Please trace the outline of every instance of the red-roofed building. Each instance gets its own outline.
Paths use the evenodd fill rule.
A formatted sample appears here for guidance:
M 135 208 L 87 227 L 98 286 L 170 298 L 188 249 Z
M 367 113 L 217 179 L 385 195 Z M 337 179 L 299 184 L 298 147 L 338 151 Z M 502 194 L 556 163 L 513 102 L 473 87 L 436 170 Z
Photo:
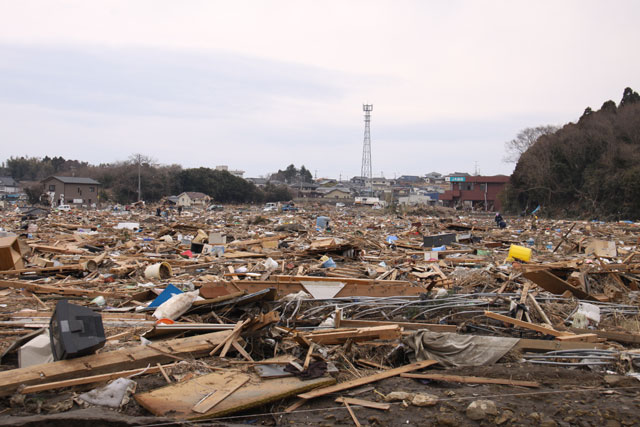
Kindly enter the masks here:
M 510 177 L 504 175 L 488 176 L 476 176 L 452 175 L 445 178 L 451 185 L 451 189 L 439 195 L 439 200 L 443 201 L 443 205 L 449 207 L 457 207 L 472 208 L 478 210 L 497 211 L 501 211 L 501 205 L 498 199 L 498 195 L 504 188 Z

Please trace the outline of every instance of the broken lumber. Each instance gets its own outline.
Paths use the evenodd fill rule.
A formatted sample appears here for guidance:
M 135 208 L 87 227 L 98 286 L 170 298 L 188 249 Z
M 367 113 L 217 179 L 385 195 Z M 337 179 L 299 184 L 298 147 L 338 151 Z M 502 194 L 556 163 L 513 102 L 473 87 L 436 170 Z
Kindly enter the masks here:
M 20 392 L 23 394 L 27 394 L 56 389 L 94 383 L 105 382 L 114 379 L 142 374 L 150 374 L 160 372 L 160 366 L 154 366 L 105 374 L 85 377 L 67 380 L 58 381 L 24 387 Z M 169 366 L 168 364 L 163 367 Z
M 426 360 L 417 362 L 374 374 L 369 376 L 359 378 L 341 383 L 336 385 L 315 390 L 298 395 L 298 397 L 305 399 L 310 399 L 345 390 L 378 381 L 398 375 L 402 373 L 418 370 L 431 366 L 439 362 L 435 360 Z
M 385 410 L 389 410 L 392 404 L 387 403 L 383 403 L 365 400 L 356 398 L 344 397 L 339 397 L 335 399 L 335 403 L 347 403 L 353 405 L 365 407 L 373 409 Z
M 176 356 L 187 355 L 194 356 L 205 355 L 209 349 L 224 341 L 231 333 L 231 331 L 221 331 L 206 334 L 154 343 L 158 349 L 147 346 L 139 346 L 117 350 L 66 360 L 59 361 L 0 372 L 0 396 L 4 396 L 14 393 L 21 384 L 30 385 L 44 381 L 57 381 L 84 376 L 89 372 L 96 375 L 115 372 L 127 368 L 135 368 L 144 367 L 149 364 L 162 363 L 174 360 Z
M 596 299 L 592 296 L 584 291 L 573 286 L 567 282 L 561 279 L 547 270 L 540 270 L 538 271 L 528 271 L 523 273 L 524 277 L 532 281 L 542 288 L 554 294 L 560 295 L 567 291 L 571 292 L 576 298 L 595 301 Z
M 545 327 L 531 323 L 519 320 L 506 316 L 488 311 L 483 312 L 487 317 L 507 323 L 520 327 L 556 337 L 571 335 L 571 334 L 564 332 L 557 331 L 554 329 L 545 328 Z
M 22 288 L 34 293 L 53 294 L 94 297 L 100 296 L 107 297 L 120 297 L 119 293 L 111 292 L 105 292 L 75 288 L 69 287 L 70 288 L 45 285 L 40 285 L 22 281 L 12 281 L 0 280 L 0 288 L 9 288 L 20 289 Z
M 229 374 L 227 378 L 227 383 L 219 384 L 215 390 L 206 396 L 192 408 L 193 411 L 201 414 L 205 413 L 217 405 L 243 385 L 250 380 L 249 376 L 242 374 L 227 372 L 224 374 Z
M 472 376 L 460 376 L 456 375 L 434 374 L 430 373 L 426 374 L 404 373 L 399 376 L 406 378 L 425 379 L 439 381 L 453 382 L 473 384 L 492 384 L 507 385 L 529 387 L 539 387 L 539 382 L 507 379 L 478 377 Z
M 343 327 L 359 328 L 389 325 L 397 325 L 406 330 L 416 330 L 425 329 L 436 332 L 457 332 L 457 325 L 427 324 L 429 323 L 408 322 L 375 321 L 367 320 L 362 320 L 340 319 L 340 326 Z
M 297 334 L 311 342 L 319 344 L 340 344 L 349 339 L 354 341 L 375 340 L 373 339 L 387 340 L 400 339 L 402 335 L 402 328 L 396 325 L 386 325 L 367 328 L 347 329 L 334 329 L 327 331 L 323 330 Z
M 573 328 L 570 328 L 571 331 L 579 334 L 590 333 L 594 334 L 601 338 L 611 341 L 615 341 L 623 343 L 640 344 L 640 334 L 636 334 L 623 332 L 610 331 L 596 330 Z
M 149 392 L 138 393 L 133 396 L 139 404 L 157 416 L 165 416 L 176 419 L 204 419 L 223 416 L 256 407 L 303 392 L 335 383 L 335 379 L 328 377 L 322 377 L 304 381 L 296 377 L 279 378 L 260 381 L 250 381 L 246 383 L 208 411 L 201 414 L 191 410 L 202 398 L 213 390 L 218 389 L 222 381 L 230 372 L 215 372 L 210 374 L 196 377 L 190 380 L 179 383 L 174 383 Z

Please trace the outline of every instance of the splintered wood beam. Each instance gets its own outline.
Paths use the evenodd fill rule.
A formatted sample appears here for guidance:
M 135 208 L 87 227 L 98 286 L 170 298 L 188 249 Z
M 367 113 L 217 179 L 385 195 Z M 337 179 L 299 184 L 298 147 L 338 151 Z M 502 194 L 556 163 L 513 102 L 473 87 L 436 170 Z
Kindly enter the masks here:
M 428 373 L 424 374 L 408 373 L 404 373 L 399 375 L 404 378 L 425 379 L 439 381 L 454 382 L 472 384 L 492 384 L 507 385 L 529 387 L 538 387 L 541 385 L 537 382 L 507 379 L 478 377 L 472 376 L 462 376 L 454 375 L 436 374 Z
M 382 403 L 370 401 L 362 399 L 346 397 L 339 397 L 334 400 L 338 403 L 343 403 L 345 402 L 351 405 L 361 406 L 373 409 L 384 410 L 389 410 L 392 404 L 386 403 Z
M 97 375 L 67 380 L 57 381 L 25 387 L 19 392 L 23 394 L 38 393 L 36 392 L 51 390 L 79 385 L 89 384 L 108 381 L 114 379 L 142 374 L 151 374 L 159 372 L 162 365 L 158 365 L 156 366 L 116 372 L 107 374 Z
M 457 332 L 457 325 L 451 325 L 435 324 L 411 322 L 372 321 L 368 320 L 353 320 L 340 318 L 339 324 L 335 327 L 358 328 L 389 325 L 397 325 L 406 330 L 416 330 L 425 329 L 436 332 Z
M 150 364 L 161 363 L 178 359 L 182 356 L 197 356 L 206 355 L 209 349 L 224 341 L 231 333 L 231 331 L 221 331 L 190 337 L 176 339 L 155 343 L 153 347 L 142 345 L 65 360 L 21 368 L 0 372 L 0 396 L 5 396 L 14 393 L 21 384 L 31 385 L 45 381 L 57 381 L 86 376 L 89 373 L 94 375 L 112 373 L 127 368 L 141 368 Z
M 22 281 L 14 281 L 0 280 L 0 288 L 4 288 L 25 289 L 31 292 L 36 293 L 54 294 L 78 296 L 97 297 L 97 296 L 110 297 L 120 297 L 123 295 L 113 292 L 105 292 L 68 287 L 61 287 L 46 285 L 40 285 Z
M 487 317 L 507 323 L 509 323 L 519 327 L 531 330 L 556 337 L 564 336 L 572 334 L 551 329 L 546 328 L 532 323 L 526 322 L 496 313 L 485 311 L 484 313 Z
M 400 367 L 380 372 L 369 376 L 363 377 L 338 384 L 332 386 L 314 390 L 309 392 L 297 395 L 299 397 L 305 399 L 310 399 L 341 391 L 378 381 L 405 373 L 425 368 L 438 363 L 436 360 L 425 360 Z

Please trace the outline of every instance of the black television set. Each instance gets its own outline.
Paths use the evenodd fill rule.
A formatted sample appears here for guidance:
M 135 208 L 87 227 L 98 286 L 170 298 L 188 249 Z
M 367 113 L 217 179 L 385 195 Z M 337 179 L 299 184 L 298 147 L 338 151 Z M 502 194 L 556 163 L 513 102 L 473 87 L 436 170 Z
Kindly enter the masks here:
M 66 300 L 61 300 L 57 304 L 50 321 L 50 338 L 52 351 L 54 360 L 60 360 L 69 359 L 86 355 L 92 354 L 104 345 L 106 341 L 104 329 L 101 315 L 86 307 L 71 304 Z

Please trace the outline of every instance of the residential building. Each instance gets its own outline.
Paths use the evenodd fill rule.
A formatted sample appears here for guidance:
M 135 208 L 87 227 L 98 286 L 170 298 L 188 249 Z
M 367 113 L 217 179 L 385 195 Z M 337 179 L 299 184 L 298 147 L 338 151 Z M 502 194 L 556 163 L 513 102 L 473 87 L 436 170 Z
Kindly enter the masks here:
M 435 205 L 438 199 L 438 193 L 435 193 L 435 198 L 433 193 L 429 194 L 412 193 L 407 196 L 402 196 L 398 198 L 398 203 L 401 205 L 415 206 L 418 205 Z
M 326 199 L 337 200 L 346 200 L 353 199 L 351 192 L 349 189 L 341 187 L 333 187 L 327 188 L 319 187 L 316 191 L 320 194 L 322 198 Z
M 401 176 L 395 180 L 396 184 L 403 185 L 420 185 L 424 184 L 424 179 L 418 176 L 407 175 L 403 175 Z
M 239 170 L 230 170 L 227 165 L 219 165 L 215 167 L 215 170 L 222 171 L 226 171 L 235 176 L 241 178 L 243 178 L 245 171 Z
M 432 173 L 425 174 L 424 179 L 427 183 L 432 184 L 438 183 L 444 181 L 444 177 L 440 173 L 436 172 L 430 172 Z
M 187 207 L 198 206 L 208 206 L 211 200 L 211 197 L 203 193 L 199 192 L 183 192 L 176 197 L 178 197 L 177 204 L 179 206 Z
M 383 191 L 391 188 L 392 183 L 392 180 L 389 180 L 383 177 L 373 177 L 371 180 L 371 186 L 374 191 Z
M 90 206 L 99 202 L 99 192 L 101 184 L 92 178 L 80 177 L 51 176 L 41 181 L 43 189 L 53 207 L 64 204 L 78 206 L 85 205 Z
M 446 177 L 451 186 L 451 190 L 446 191 L 439 196 L 439 200 L 443 201 L 443 206 L 454 207 L 463 207 L 469 209 L 477 209 L 491 211 L 501 211 L 501 206 L 498 195 L 504 188 L 510 177 L 504 175 L 488 176 L 471 176 L 467 174 L 462 174 L 458 175 L 452 174 Z
M 20 190 L 19 184 L 11 177 L 0 177 L 0 198 L 5 195 L 14 194 L 19 192 Z
M 367 178 L 366 177 L 358 176 L 353 176 L 350 181 L 354 186 L 358 187 L 362 187 L 366 186 L 367 182 Z

